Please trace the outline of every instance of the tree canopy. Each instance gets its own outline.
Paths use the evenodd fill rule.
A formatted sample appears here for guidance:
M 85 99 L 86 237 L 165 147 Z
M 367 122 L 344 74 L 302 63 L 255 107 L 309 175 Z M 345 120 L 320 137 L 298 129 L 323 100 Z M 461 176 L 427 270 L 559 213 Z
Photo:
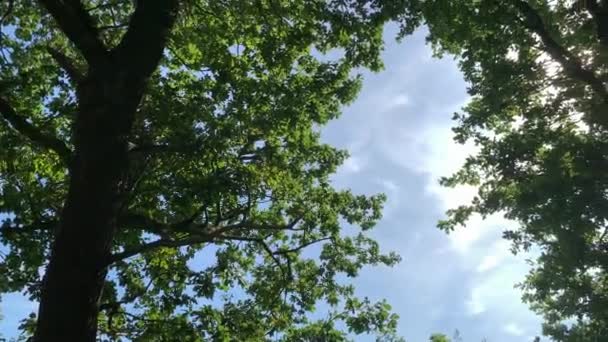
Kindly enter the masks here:
M 474 142 L 480 151 L 468 159 L 461 171 L 441 181 L 446 187 L 466 184 L 480 187 L 478 194 L 471 204 L 453 209 L 439 227 L 448 231 L 465 223 L 472 213 L 483 215 L 500 214 L 519 223 L 519 229 L 505 231 L 504 236 L 512 241 L 514 252 L 532 249 L 540 255 L 532 262 L 532 270 L 521 285 L 525 300 L 545 318 L 544 333 L 558 341 L 608 341 L 608 179 L 608 2 L 592 0 L 578 1 L 485 1 L 410 1 L 412 9 L 422 14 L 430 32 L 428 38 L 437 53 L 455 55 L 469 85 L 470 103 L 454 116 L 458 126 L 454 129 L 457 142 Z
M 0 3 L 0 225 L 0 293 L 23 291 L 40 304 L 39 312 L 23 322 L 24 333 L 36 341 L 153 340 L 346 340 L 350 334 L 375 333 L 385 340 L 395 340 L 396 318 L 387 303 L 357 297 L 345 278 L 356 276 L 364 265 L 395 264 L 399 256 L 383 253 L 368 233 L 380 218 L 384 195 L 364 196 L 333 188 L 329 179 L 348 154 L 320 142 L 320 129 L 355 98 L 361 83 L 359 69 L 381 70 L 382 29 L 389 20 L 401 23 L 403 36 L 425 23 L 436 53 L 456 55 L 473 100 L 455 116 L 457 142 L 473 142 L 480 148 L 454 176 L 441 180 L 446 187 L 466 184 L 480 187 L 472 204 L 453 209 L 439 227 L 451 232 L 472 214 L 501 214 L 520 223 L 519 228 L 505 232 L 515 252 L 533 249 L 540 253 L 522 287 L 532 308 L 545 317 L 544 333 L 559 341 L 608 340 L 608 127 L 608 2 L 604 0 L 559 1 L 487 0 L 450 1 L 436 0 L 256 0 L 249 1 L 153 0 L 11 0 Z
M 101 340 L 259 341 L 271 338 L 282 340 L 345 340 L 349 334 L 372 333 L 389 336 L 395 330 L 396 318 L 387 303 L 357 297 L 345 278 L 354 277 L 364 265 L 393 264 L 400 259 L 395 254 L 382 254 L 377 243 L 366 235 L 380 217 L 384 195 L 366 197 L 332 187 L 329 178 L 348 154 L 320 142 L 320 127 L 340 114 L 341 107 L 355 99 L 361 81 L 355 69 L 381 69 L 382 29 L 387 21 L 406 18 L 404 1 L 261 1 L 42 0 L 37 1 L 5 1 L 0 4 L 2 29 L 0 39 L 0 244 L 0 292 L 26 291 L 42 308 L 23 325 L 36 341 Z

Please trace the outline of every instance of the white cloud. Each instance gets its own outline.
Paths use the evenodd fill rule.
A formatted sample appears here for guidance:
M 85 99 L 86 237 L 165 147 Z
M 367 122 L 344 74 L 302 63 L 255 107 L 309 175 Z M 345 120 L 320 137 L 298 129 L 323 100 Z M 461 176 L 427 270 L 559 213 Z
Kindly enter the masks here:
M 476 270 L 479 273 L 483 273 L 491 270 L 495 268 L 511 255 L 509 247 L 510 247 L 509 242 L 503 239 L 496 241 L 492 247 L 490 254 L 486 255 L 478 266 Z
M 351 155 L 341 166 L 339 171 L 345 173 L 357 173 L 361 171 L 365 166 L 364 162 L 361 158 L 354 156 Z
M 400 204 L 400 188 L 395 181 L 389 179 L 385 179 L 375 178 L 374 182 L 382 187 L 382 192 L 386 193 L 388 198 L 385 204 L 383 212 L 383 217 L 387 217 L 391 216 Z
M 492 272 L 478 273 L 479 276 L 475 277 L 471 280 L 474 285 L 470 291 L 470 295 L 464 303 L 470 315 L 476 315 L 486 312 L 490 313 L 498 320 L 507 321 L 513 317 L 517 317 L 519 321 L 514 323 L 522 324 L 522 322 L 529 324 L 538 322 L 538 318 L 528 310 L 527 305 L 521 302 L 521 291 L 513 286 L 518 282 L 522 281 L 528 269 L 523 256 L 514 256 L 505 251 L 509 247 L 505 244 L 502 245 L 498 242 L 490 246 L 497 260 L 502 260 L 502 262 L 497 262 Z M 502 250 L 494 252 L 498 247 Z
M 503 327 L 503 330 L 509 334 L 516 336 L 523 336 L 525 333 L 525 331 L 517 324 L 513 322 L 510 322 Z
M 384 187 L 384 188 L 390 192 L 396 193 L 399 189 L 398 185 L 393 181 L 392 180 L 382 179 L 378 179 L 375 181 Z
M 454 208 L 460 205 L 467 204 L 471 201 L 476 194 L 477 190 L 474 186 L 459 186 L 455 188 L 447 188 L 440 185 L 438 180 L 442 177 L 450 176 L 461 168 L 467 157 L 475 153 L 479 149 L 472 144 L 460 145 L 453 141 L 453 134 L 450 127 L 434 127 L 426 132 L 422 138 L 429 142 L 429 149 L 423 160 L 422 165 L 425 170 L 430 173 L 432 179 L 427 187 L 427 191 L 438 196 L 444 209 Z
M 477 188 L 473 186 L 460 186 L 453 188 L 442 187 L 439 183 L 439 179 L 444 176 L 448 176 L 460 169 L 467 157 L 477 152 L 478 148 L 472 144 L 461 145 L 454 142 L 452 133 L 449 125 L 436 125 L 420 131 L 412 131 L 404 133 L 397 148 L 390 150 L 386 152 L 392 160 L 405 167 L 428 175 L 428 182 L 425 190 L 439 200 L 439 207 L 442 211 L 471 203 L 477 192 Z M 475 244 L 491 237 L 495 240 L 501 241 L 501 233 L 505 228 L 514 224 L 512 221 L 506 220 L 500 213 L 483 218 L 479 215 L 473 215 L 466 223 L 465 227 L 459 227 L 448 235 L 454 249 L 463 254 L 467 254 Z M 489 257 L 483 268 L 492 268 L 492 257 Z M 459 104 L 450 108 L 441 109 L 446 112 L 450 112 L 463 105 Z
M 472 290 L 471 297 L 466 303 L 466 306 L 470 315 L 477 315 L 482 313 L 486 311 L 486 306 L 484 302 L 484 296 L 483 291 L 485 290 L 481 287 L 477 287 Z
M 395 96 L 394 96 L 390 102 L 389 100 L 389 105 L 387 106 L 391 109 L 395 109 L 397 107 L 401 107 L 409 104 L 410 102 L 409 97 L 404 94 L 399 94 Z
M 500 261 L 498 257 L 492 254 L 485 257 L 484 258 L 477 268 L 477 272 L 481 273 L 485 272 L 494 268 L 498 265 Z
M 473 244 L 481 239 L 483 235 L 487 234 L 489 225 L 487 221 L 483 221 L 479 215 L 474 215 L 467 223 L 465 227 L 458 227 L 452 232 L 450 232 L 449 237 L 453 248 L 460 253 L 467 253 Z
M 471 202 L 478 189 L 471 186 L 461 186 L 454 188 L 447 188 L 440 185 L 438 180 L 442 177 L 451 175 L 461 168 L 467 157 L 475 153 L 479 149 L 471 143 L 463 145 L 453 142 L 453 134 L 451 130 L 451 122 L 432 125 L 415 130 L 392 127 L 393 122 L 387 122 L 388 127 L 384 127 L 383 131 L 397 131 L 392 134 L 382 134 L 378 136 L 383 152 L 389 160 L 405 168 L 428 175 L 427 192 L 435 195 L 440 199 L 442 209 L 447 209 Z M 441 112 L 450 113 L 463 105 L 459 105 L 435 109 Z

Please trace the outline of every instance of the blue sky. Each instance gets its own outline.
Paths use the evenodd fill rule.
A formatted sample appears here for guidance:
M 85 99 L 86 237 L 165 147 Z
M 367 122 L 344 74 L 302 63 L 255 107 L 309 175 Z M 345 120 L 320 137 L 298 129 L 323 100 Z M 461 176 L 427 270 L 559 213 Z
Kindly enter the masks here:
M 457 328 L 466 342 L 478 342 L 484 337 L 493 342 L 530 341 L 540 332 L 540 320 L 520 300 L 521 293 L 512 286 L 522 280 L 528 269 L 524 255 L 512 256 L 505 241 L 501 240 L 501 231 L 515 224 L 500 217 L 474 218 L 466 226 L 447 236 L 435 227 L 445 210 L 470 200 L 475 188 L 444 189 L 438 185 L 438 178 L 455 171 L 469 153 L 474 152 L 474 147 L 456 145 L 451 139 L 452 114 L 467 102 L 466 85 L 453 59 L 435 59 L 424 40 L 424 32 L 418 32 L 399 44 L 394 41 L 395 31 L 388 28 L 386 33 L 385 70 L 377 74 L 364 73 L 364 85 L 358 100 L 344 110 L 343 116 L 324 129 L 323 136 L 327 143 L 350 150 L 351 156 L 334 177 L 335 186 L 369 194 L 383 191 L 389 198 L 382 220 L 373 234 L 384 249 L 398 252 L 404 260 L 393 268 L 366 268 L 354 282 L 360 295 L 376 299 L 386 298 L 400 316 L 399 332 L 410 342 L 426 341 L 432 332 L 452 333 Z M 0 322 L 0 333 L 6 337 L 15 336 L 18 321 L 37 308 L 17 293 L 2 297 L 1 307 L 4 320 Z

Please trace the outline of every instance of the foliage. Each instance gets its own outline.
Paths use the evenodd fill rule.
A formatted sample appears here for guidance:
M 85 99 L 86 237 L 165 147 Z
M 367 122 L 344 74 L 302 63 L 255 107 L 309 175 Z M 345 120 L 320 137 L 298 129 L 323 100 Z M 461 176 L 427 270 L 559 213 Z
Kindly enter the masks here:
M 117 232 L 113 241 L 111 263 L 100 303 L 99 327 L 100 339 L 258 341 L 273 337 L 285 340 L 342 340 L 353 334 L 375 332 L 388 336 L 395 330 L 396 318 L 388 304 L 357 298 L 345 279 L 355 276 L 364 265 L 395 264 L 399 256 L 381 253 L 377 243 L 366 235 L 380 217 L 384 195 L 367 197 L 332 188 L 329 178 L 348 154 L 320 142 L 319 128 L 339 115 L 341 107 L 355 99 L 361 80 L 353 71 L 358 68 L 381 69 L 382 27 L 388 20 L 403 18 L 404 1 L 305 1 L 301 0 L 217 1 L 184 1 L 157 70 L 150 76 L 128 140 L 130 164 L 124 187 Z M 39 270 L 47 265 L 70 180 L 67 163 L 74 148 L 74 123 L 79 113 L 81 82 L 93 57 L 81 49 L 82 42 L 75 42 L 44 8 L 32 1 L 11 1 L 0 4 L 3 14 L 0 54 L 0 207 L 3 218 L 0 239 L 7 252 L 0 262 L 0 292 L 26 291 L 32 300 L 39 300 L 42 286 Z M 85 0 L 82 7 L 107 50 L 120 46 L 136 2 L 141 6 L 150 1 L 125 1 Z M 324 306 L 330 314 L 326 319 L 312 320 L 312 311 L 324 316 Z M 326 53 L 333 52 L 340 56 L 331 60 Z
M 447 232 L 464 223 L 473 212 L 485 216 L 498 213 L 521 224 L 518 229 L 504 232 L 504 236 L 512 241 L 514 252 L 533 248 L 541 254 L 533 263 L 533 269 L 521 286 L 526 301 L 545 318 L 544 333 L 559 341 L 608 341 L 608 172 L 608 90 L 608 3 L 604 1 L 496 1 L 490 0 L 452 1 L 430 0 L 410 2 L 411 9 L 423 14 L 430 31 L 428 38 L 439 55 L 446 53 L 455 55 L 469 85 L 472 101 L 453 117 L 459 123 L 454 130 L 457 143 L 472 141 L 479 147 L 479 152 L 468 159 L 460 171 L 441 182 L 444 186 L 471 185 L 480 187 L 478 194 L 471 204 L 450 210 L 448 219 L 439 226 Z
M 429 339 L 432 342 L 450 342 L 450 340 L 446 335 L 442 334 L 432 334 Z

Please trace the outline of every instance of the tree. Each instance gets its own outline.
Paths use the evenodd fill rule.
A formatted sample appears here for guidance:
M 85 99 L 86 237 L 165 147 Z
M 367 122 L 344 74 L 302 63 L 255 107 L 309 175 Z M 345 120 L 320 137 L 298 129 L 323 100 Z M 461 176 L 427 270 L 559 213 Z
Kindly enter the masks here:
M 540 254 L 533 264 L 533 268 L 521 286 L 526 301 L 545 318 L 544 333 L 559 341 L 608 341 L 608 172 L 608 38 L 608 2 L 604 0 L 566 1 L 519 1 L 412 1 L 411 10 L 422 14 L 430 32 L 428 38 L 439 54 L 447 53 L 455 55 L 469 85 L 472 101 L 454 116 L 457 123 L 455 138 L 460 144 L 472 140 L 479 148 L 479 152 L 469 158 L 460 171 L 441 181 L 446 186 L 466 184 L 480 187 L 478 194 L 471 204 L 450 210 L 448 219 L 439 224 L 447 232 L 464 223 L 473 212 L 484 216 L 499 213 L 519 222 L 519 229 L 505 231 L 504 236 L 512 241 L 514 252 L 534 248 Z
M 435 333 L 437 334 L 432 334 L 429 339 L 432 342 L 450 342 L 450 339 L 445 334 L 441 334 Z
M 102 340 L 263 340 L 272 336 L 284 340 L 326 338 L 343 341 L 349 333 L 377 332 L 384 336 L 394 330 L 396 319 L 387 303 L 355 298 L 352 286 L 338 280 L 338 276 L 354 277 L 363 265 L 396 263 L 397 255 L 380 253 L 377 243 L 366 235 L 380 217 L 383 195 L 367 197 L 332 188 L 329 178 L 348 154 L 319 142 L 319 127 L 339 115 L 341 106 L 353 100 L 361 84 L 355 68 L 381 69 L 382 25 L 403 15 L 404 1 L 314 1 L 44 0 L 2 2 L 0 57 L 0 211 L 3 215 L 0 238 L 7 251 L 0 264 L 0 291 L 25 291 L 40 304 L 38 315 L 27 324 L 35 341 L 94 341 L 97 335 Z M 330 310 L 327 319 L 313 320 L 307 315 L 323 302 Z M 338 56 L 332 59 L 321 54 L 334 50 Z M 346 331 L 334 328 L 339 321 Z

